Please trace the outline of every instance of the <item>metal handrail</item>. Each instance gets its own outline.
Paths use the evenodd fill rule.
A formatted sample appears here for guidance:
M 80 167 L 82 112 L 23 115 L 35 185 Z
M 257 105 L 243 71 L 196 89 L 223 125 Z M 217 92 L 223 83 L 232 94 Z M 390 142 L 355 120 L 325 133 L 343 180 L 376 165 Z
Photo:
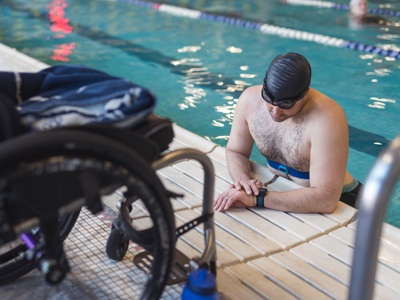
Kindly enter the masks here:
M 400 175 L 400 134 L 396 139 L 392 141 L 388 148 L 381 153 L 374 165 L 361 192 L 359 213 L 352 267 L 349 295 L 349 300 L 372 300 L 380 238 L 384 216 L 388 202 L 394 187 Z

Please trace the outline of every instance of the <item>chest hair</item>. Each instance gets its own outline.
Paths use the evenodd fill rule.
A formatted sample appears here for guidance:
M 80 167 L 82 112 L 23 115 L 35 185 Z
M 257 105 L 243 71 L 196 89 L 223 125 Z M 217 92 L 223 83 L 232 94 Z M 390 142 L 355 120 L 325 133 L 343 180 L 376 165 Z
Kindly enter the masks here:
M 300 171 L 309 171 L 310 163 L 309 150 L 305 136 L 306 122 L 303 120 L 299 120 L 295 123 L 286 121 L 279 123 L 273 121 L 269 116 L 264 114 L 268 111 L 263 110 L 255 113 L 253 118 L 249 122 L 249 129 L 261 154 L 271 160 Z

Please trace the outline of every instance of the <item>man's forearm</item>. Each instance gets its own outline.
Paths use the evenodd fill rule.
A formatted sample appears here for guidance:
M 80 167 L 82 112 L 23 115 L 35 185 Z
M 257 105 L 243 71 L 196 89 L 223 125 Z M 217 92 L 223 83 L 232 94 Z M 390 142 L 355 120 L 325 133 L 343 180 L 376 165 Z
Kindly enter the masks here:
M 280 192 L 268 191 L 268 192 L 264 199 L 264 207 L 287 212 L 306 213 L 310 213 L 314 212 L 319 213 L 332 213 L 336 207 L 341 193 L 331 193 L 323 192 L 315 188 L 310 187 L 308 188 L 303 188 L 285 192 Z
M 226 155 L 228 170 L 231 177 L 234 182 L 239 181 L 247 181 L 252 179 L 250 175 L 250 163 L 249 158 L 242 154 L 226 149 Z

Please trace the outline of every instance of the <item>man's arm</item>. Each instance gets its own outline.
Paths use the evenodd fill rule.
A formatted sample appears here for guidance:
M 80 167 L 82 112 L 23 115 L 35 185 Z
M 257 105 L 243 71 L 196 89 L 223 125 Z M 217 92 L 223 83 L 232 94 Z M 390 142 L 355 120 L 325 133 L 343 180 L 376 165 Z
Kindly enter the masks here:
M 253 147 L 254 141 L 250 133 L 247 121 L 247 109 L 251 100 L 251 90 L 255 88 L 252 87 L 245 90 L 240 97 L 235 108 L 235 113 L 231 129 L 230 137 L 225 151 L 226 155 L 228 171 L 234 183 L 234 184 L 229 187 L 228 190 L 220 194 L 214 202 L 214 210 L 221 211 L 229 208 L 235 200 L 227 205 L 230 195 L 233 195 L 235 191 L 241 192 L 245 195 L 258 194 L 258 187 L 262 187 L 262 182 L 251 178 L 250 173 L 250 163 L 249 158 Z M 245 202 L 248 204 L 243 204 L 244 207 L 249 206 L 252 202 Z
M 251 87 L 243 92 L 239 99 L 235 109 L 235 113 L 231 129 L 230 137 L 225 151 L 226 155 L 228 170 L 231 177 L 237 190 L 239 190 L 243 187 L 247 194 L 253 193 L 258 194 L 258 187 L 262 187 L 262 183 L 258 180 L 250 178 L 250 163 L 249 158 L 253 147 L 254 141 L 250 133 L 249 126 L 247 121 L 248 109 L 250 104 L 252 91 L 255 87 Z

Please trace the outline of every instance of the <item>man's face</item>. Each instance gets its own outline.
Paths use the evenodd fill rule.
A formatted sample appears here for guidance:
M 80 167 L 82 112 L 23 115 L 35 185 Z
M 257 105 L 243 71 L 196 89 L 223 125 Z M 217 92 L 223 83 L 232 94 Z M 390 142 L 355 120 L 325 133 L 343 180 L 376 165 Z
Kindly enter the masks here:
M 368 5 L 366 0 L 358 0 L 351 3 L 351 13 L 356 16 L 363 16 L 367 13 Z
M 272 119 L 276 122 L 282 122 L 294 116 L 299 113 L 304 106 L 305 104 L 305 97 L 302 98 L 302 99 L 296 102 L 294 106 L 289 109 L 283 109 L 278 106 L 271 105 L 270 103 L 266 102 L 265 103 Z

